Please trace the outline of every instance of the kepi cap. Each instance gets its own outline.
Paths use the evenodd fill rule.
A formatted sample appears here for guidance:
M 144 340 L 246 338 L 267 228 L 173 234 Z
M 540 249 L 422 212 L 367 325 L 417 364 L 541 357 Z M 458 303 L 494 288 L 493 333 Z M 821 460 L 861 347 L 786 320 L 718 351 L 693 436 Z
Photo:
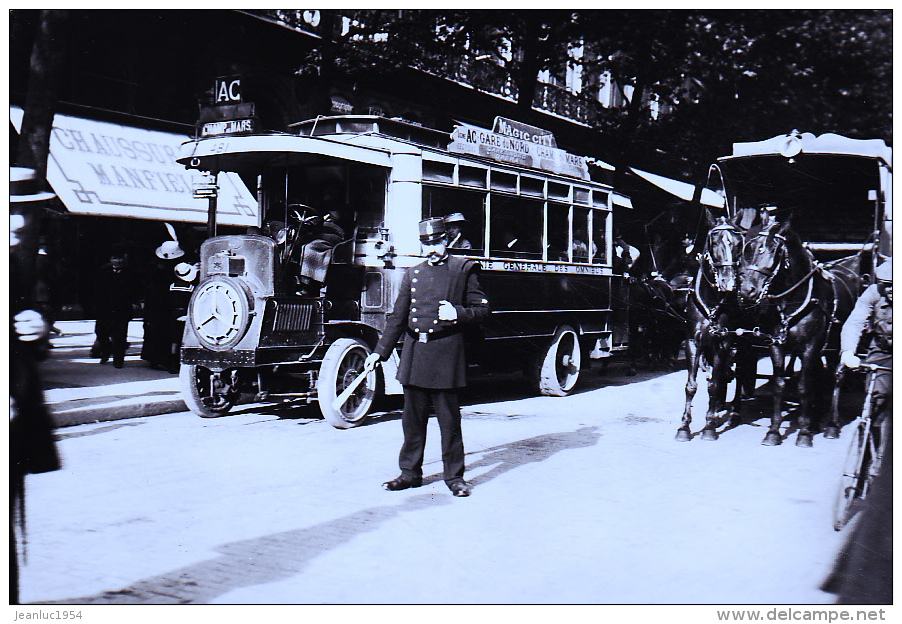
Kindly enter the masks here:
M 878 281 L 887 282 L 892 282 L 892 258 L 887 258 L 883 263 L 878 266 L 875 272 L 875 275 Z
M 16 203 L 47 200 L 57 196 L 53 193 L 39 190 L 38 182 L 36 172 L 34 169 L 22 167 L 10 167 L 10 202 Z
M 444 219 L 440 217 L 425 219 L 419 222 L 419 237 L 421 243 L 434 243 L 446 236 L 447 232 Z

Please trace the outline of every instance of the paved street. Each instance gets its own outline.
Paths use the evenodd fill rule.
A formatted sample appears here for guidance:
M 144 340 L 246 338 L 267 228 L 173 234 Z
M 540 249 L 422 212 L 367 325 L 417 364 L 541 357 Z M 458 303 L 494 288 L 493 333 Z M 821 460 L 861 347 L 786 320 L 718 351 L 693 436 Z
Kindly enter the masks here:
M 464 432 L 472 497 L 453 499 L 442 481 L 438 428 L 431 420 L 424 487 L 402 492 L 383 492 L 379 483 L 397 475 L 396 460 L 401 438 L 398 399 L 387 403 L 388 411 L 356 429 L 339 431 L 304 409 L 282 410 L 244 405 L 221 419 L 202 419 L 185 412 L 60 428 L 63 471 L 28 477 L 28 563 L 22 571 L 22 602 L 105 603 L 799 603 L 831 603 L 834 597 L 818 590 L 842 536 L 832 530 L 830 506 L 846 438 L 832 442 L 817 435 L 814 449 L 796 448 L 792 436 L 780 447 L 761 447 L 764 419 L 725 432 L 717 442 L 674 442 L 683 400 L 684 372 L 624 377 L 616 366 L 607 374 L 588 371 L 577 394 L 567 398 L 530 397 L 518 377 L 476 380 L 464 409 Z M 695 432 L 702 427 L 706 397 L 702 386 L 696 399 Z

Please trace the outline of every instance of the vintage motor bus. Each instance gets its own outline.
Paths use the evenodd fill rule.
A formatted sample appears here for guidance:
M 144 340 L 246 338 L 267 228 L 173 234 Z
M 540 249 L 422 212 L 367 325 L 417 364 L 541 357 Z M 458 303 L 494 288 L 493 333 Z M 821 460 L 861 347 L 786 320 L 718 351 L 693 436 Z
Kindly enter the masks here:
M 591 180 L 586 160 L 556 148 L 552 134 L 499 117 L 493 130 L 460 125 L 451 135 L 396 119 L 368 116 L 324 117 L 294 125 L 295 133 L 219 135 L 186 142 L 179 163 L 208 173 L 235 172 L 257 193 L 261 226 L 246 234 L 209 237 L 201 247 L 200 281 L 192 297 L 181 350 L 181 391 L 190 409 L 203 417 L 226 413 L 244 393 L 262 400 L 316 400 L 324 417 L 337 428 L 359 425 L 380 393 L 395 394 L 403 392 L 395 377 L 398 353 L 360 384 L 343 406 L 334 402 L 356 377 L 383 330 L 405 268 L 421 262 L 417 223 L 424 218 L 463 214 L 462 235 L 470 245 L 450 249 L 481 263 L 480 279 L 493 311 L 489 321 L 467 338 L 469 362 L 494 369 L 522 369 L 543 395 L 567 395 L 590 359 L 607 357 L 627 348 L 626 290 L 622 276 L 613 274 L 612 209 L 616 196 L 609 182 Z M 341 235 L 324 251 L 309 241 L 326 220 L 340 227 Z M 603 162 L 597 171 L 611 173 Z

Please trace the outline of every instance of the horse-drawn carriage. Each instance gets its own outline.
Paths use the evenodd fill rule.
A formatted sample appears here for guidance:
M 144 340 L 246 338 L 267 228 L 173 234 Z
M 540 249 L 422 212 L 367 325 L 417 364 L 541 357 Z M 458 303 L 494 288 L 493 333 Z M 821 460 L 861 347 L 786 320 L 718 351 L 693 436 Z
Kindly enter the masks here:
M 702 439 L 716 439 L 726 400 L 727 383 L 736 378 L 736 397 L 729 411 L 732 423 L 738 423 L 741 397 L 754 392 L 758 359 L 767 353 L 773 366 L 773 412 L 764 445 L 780 445 L 785 376 L 794 374 L 793 362 L 798 359 L 798 446 L 810 446 L 815 428 L 811 423 L 812 408 L 827 411 L 830 382 L 826 372 L 837 369 L 839 331 L 863 286 L 871 282 L 876 265 L 891 255 L 891 190 L 892 150 L 881 140 L 855 140 L 831 134 L 817 136 L 795 132 L 761 142 L 735 144 L 733 155 L 721 158 L 710 168 L 708 188 L 724 198 L 724 209 L 707 236 L 701 264 L 687 311 L 689 331 L 686 349 L 689 371 L 683 420 L 676 439 L 690 440 L 691 408 L 700 356 L 709 364 L 709 405 Z M 838 414 L 832 409 L 824 431 L 826 437 L 838 436 Z

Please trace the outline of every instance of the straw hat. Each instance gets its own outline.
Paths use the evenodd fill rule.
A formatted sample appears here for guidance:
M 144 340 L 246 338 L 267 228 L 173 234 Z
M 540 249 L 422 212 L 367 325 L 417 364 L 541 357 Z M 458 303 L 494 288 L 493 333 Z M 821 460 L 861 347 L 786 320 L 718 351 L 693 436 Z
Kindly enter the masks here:
M 22 167 L 10 167 L 10 202 L 14 203 L 40 201 L 50 199 L 57 196 L 53 193 L 39 190 L 38 182 L 36 172 L 34 169 Z
M 168 260 L 175 259 L 182 257 L 185 253 L 179 246 L 179 242 L 172 240 L 166 241 L 156 249 L 156 253 L 157 257 Z

